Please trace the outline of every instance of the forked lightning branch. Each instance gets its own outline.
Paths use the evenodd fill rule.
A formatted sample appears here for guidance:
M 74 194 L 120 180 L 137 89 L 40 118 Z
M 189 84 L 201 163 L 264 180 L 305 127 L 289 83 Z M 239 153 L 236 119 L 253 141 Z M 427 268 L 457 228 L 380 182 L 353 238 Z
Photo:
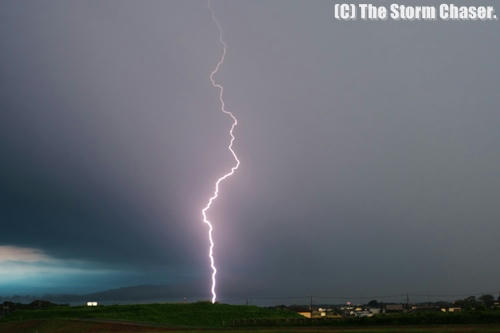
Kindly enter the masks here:
M 232 168 L 215 182 L 215 188 L 213 193 L 206 205 L 202 210 L 202 214 L 203 222 L 208 225 L 209 251 L 208 255 L 210 262 L 210 266 L 212 271 L 211 278 L 211 286 L 210 290 L 212 295 L 211 299 L 212 303 L 216 303 L 216 275 L 217 271 L 215 263 L 214 250 L 215 245 L 213 236 L 214 228 L 212 223 L 208 218 L 207 214 L 212 205 L 219 195 L 219 187 L 222 182 L 233 175 L 239 166 L 240 162 L 233 148 L 233 144 L 235 140 L 234 130 L 238 123 L 238 121 L 234 114 L 226 109 L 223 95 L 224 89 L 222 85 L 215 80 L 215 76 L 224 62 L 227 50 L 227 45 L 223 38 L 223 31 L 219 21 L 217 19 L 214 11 L 209 0 L 208 1 L 208 7 L 210 11 L 212 21 L 214 22 L 218 30 L 219 36 L 219 42 L 222 47 L 222 53 L 215 67 L 209 77 L 211 83 L 214 88 L 218 89 L 218 97 L 220 105 L 220 111 L 231 118 L 232 124 L 228 132 L 230 137 L 230 141 L 227 148 L 232 155 L 235 161 L 235 163 Z

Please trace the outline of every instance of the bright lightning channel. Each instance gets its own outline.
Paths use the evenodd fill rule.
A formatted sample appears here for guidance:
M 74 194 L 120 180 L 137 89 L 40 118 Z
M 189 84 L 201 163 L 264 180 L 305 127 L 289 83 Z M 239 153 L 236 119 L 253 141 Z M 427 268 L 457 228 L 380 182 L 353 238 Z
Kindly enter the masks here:
M 233 132 L 238 123 L 237 119 L 233 114 L 233 113 L 225 109 L 225 103 L 223 97 L 224 87 L 215 81 L 215 76 L 224 62 L 227 50 L 227 45 L 223 38 L 223 31 L 219 21 L 217 19 L 214 11 L 209 0 L 207 0 L 212 20 L 217 27 L 219 34 L 219 43 L 223 46 L 222 54 L 214 69 L 209 76 L 212 86 L 219 90 L 219 94 L 220 110 L 231 118 L 233 122 L 229 131 L 230 141 L 228 148 L 232 155 L 236 163 L 230 170 L 216 181 L 213 195 L 209 198 L 208 202 L 202 211 L 203 222 L 208 225 L 209 232 L 208 233 L 210 246 L 209 247 L 209 251 L 210 265 L 212 270 L 211 279 L 211 293 L 212 295 L 211 302 L 215 303 L 217 297 L 215 287 L 216 289 L 216 276 L 217 270 L 215 265 L 214 254 L 213 226 L 207 216 L 207 212 L 210 208 L 213 202 L 217 199 L 219 192 L 219 186 L 221 182 L 233 175 L 240 165 L 240 162 L 233 148 L 233 144 L 235 140 Z

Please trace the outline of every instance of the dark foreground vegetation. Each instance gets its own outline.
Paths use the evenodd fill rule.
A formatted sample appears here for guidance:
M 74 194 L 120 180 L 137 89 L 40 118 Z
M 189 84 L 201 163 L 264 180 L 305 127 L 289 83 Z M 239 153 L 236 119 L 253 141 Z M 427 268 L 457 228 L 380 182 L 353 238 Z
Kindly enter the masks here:
M 176 332 L 180 333 L 197 332 L 209 333 L 224 332 L 265 333 L 303 333 L 307 332 L 330 333 L 500 333 L 500 326 L 480 325 L 440 326 L 429 326 L 409 327 L 400 326 L 386 327 L 340 328 L 336 327 L 308 328 L 276 328 L 220 329 L 176 329 L 146 326 L 132 324 L 116 323 L 103 323 L 83 321 L 63 320 L 51 320 L 35 321 L 0 323 L 0 332 L 11 333 L 109 333 L 169 333 Z
M 404 326 L 427 325 L 453 325 L 476 324 L 487 324 L 500 325 L 500 310 L 480 310 L 454 313 L 432 312 L 401 313 L 395 314 L 381 314 L 370 317 L 353 317 L 333 319 L 327 319 L 315 318 L 311 319 L 303 318 L 290 318 L 276 319 L 258 318 L 235 320 L 232 324 L 233 327 L 271 327 L 275 326 L 282 327 L 303 327 L 307 326 L 320 327 L 359 327 L 368 326 L 372 327 L 379 326 Z
M 235 330 L 249 332 L 305 332 L 303 331 L 380 333 L 389 332 L 451 332 L 500 332 L 500 310 L 477 310 L 454 313 L 428 312 L 381 314 L 370 317 L 353 317 L 322 319 L 307 319 L 290 310 L 278 308 L 268 308 L 253 306 L 238 306 L 222 304 L 199 303 L 177 304 L 118 305 L 91 307 L 70 307 L 41 302 L 35 302 L 28 305 L 17 305 L 14 311 L 7 313 L 0 320 L 0 332 L 156 332 L 163 332 L 167 329 L 189 331 L 199 329 L 223 329 L 230 332 Z
M 88 320 L 93 319 L 122 321 L 163 325 L 171 327 L 193 327 L 216 328 L 232 326 L 234 322 L 255 319 L 276 321 L 290 319 L 297 319 L 301 316 L 289 310 L 251 306 L 238 306 L 223 304 L 213 304 L 205 302 L 198 303 L 176 304 L 169 303 L 165 304 L 117 305 L 90 307 L 50 306 L 42 308 L 35 308 L 27 309 L 22 307 L 4 316 L 0 322 L 57 319 L 81 319 Z
M 109 333 L 169 333 L 176 332 L 180 333 L 197 332 L 209 333 L 224 332 L 265 333 L 303 333 L 307 332 L 334 333 L 500 333 L 500 325 L 495 326 L 491 325 L 471 325 L 449 326 L 420 326 L 416 327 L 408 326 L 374 327 L 350 327 L 346 328 L 340 327 L 313 327 L 307 328 L 303 327 L 289 328 L 236 328 L 214 329 L 177 329 L 121 323 L 98 322 L 67 320 L 56 320 L 35 320 L 20 322 L 0 322 L 0 332 L 11 333 Z

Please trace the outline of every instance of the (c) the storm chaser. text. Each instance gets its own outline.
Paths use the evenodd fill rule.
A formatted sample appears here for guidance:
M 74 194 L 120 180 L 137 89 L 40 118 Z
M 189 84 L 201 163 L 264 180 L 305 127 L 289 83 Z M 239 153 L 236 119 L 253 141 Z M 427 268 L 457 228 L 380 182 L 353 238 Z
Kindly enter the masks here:
M 385 20 L 390 19 L 399 21 L 400 20 L 442 20 L 446 21 L 451 20 L 469 21 L 484 20 L 497 20 L 494 6 L 459 6 L 452 4 L 442 4 L 438 6 L 412 6 L 396 4 L 391 4 L 389 7 L 370 4 L 359 4 L 337 3 L 334 7 L 334 18 L 337 20 Z

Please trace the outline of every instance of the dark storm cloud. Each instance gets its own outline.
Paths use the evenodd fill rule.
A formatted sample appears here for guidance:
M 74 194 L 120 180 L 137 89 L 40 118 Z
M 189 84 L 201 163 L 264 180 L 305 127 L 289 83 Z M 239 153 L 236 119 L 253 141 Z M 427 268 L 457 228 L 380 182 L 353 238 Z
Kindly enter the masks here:
M 331 1 L 223 1 L 214 3 L 230 49 L 218 78 L 224 82 L 227 106 L 239 117 L 236 148 L 243 163 L 237 175 L 223 186 L 223 194 L 210 214 L 215 224 L 220 295 L 377 294 L 412 291 L 457 292 L 496 288 L 500 270 L 493 264 L 498 250 L 499 145 L 499 50 L 497 22 L 455 23 L 333 22 Z M 191 279 L 198 285 L 208 285 L 207 238 L 199 215 L 217 177 L 232 163 L 226 150 L 230 121 L 217 112 L 217 96 L 207 78 L 221 51 L 204 1 L 87 2 L 65 1 L 4 1 L 0 6 L 0 137 L 0 216 L 2 244 L 38 248 L 57 258 L 87 260 L 99 267 L 150 272 L 126 283 Z
M 8 2 L 3 4 L 1 80 L 2 119 L 1 124 L 1 201 L 2 243 L 38 247 L 57 257 L 79 258 L 115 266 L 150 266 L 160 271 L 165 268 L 192 273 L 198 271 L 201 262 L 192 257 L 189 245 L 200 243 L 182 223 L 186 218 L 175 214 L 182 203 L 175 202 L 181 178 L 176 174 L 190 169 L 182 166 L 183 148 L 177 148 L 180 134 L 189 133 L 189 119 L 179 125 L 175 114 L 181 112 L 190 94 L 182 57 L 183 37 L 176 35 L 185 29 L 177 15 L 191 8 L 205 15 L 205 8 L 191 5 L 156 5 L 163 13 L 155 17 L 135 6 L 126 6 L 121 9 L 97 2 L 82 3 L 44 2 L 35 4 Z M 205 72 L 200 71 L 200 80 L 205 84 Z M 137 21 L 128 19 L 137 14 Z

